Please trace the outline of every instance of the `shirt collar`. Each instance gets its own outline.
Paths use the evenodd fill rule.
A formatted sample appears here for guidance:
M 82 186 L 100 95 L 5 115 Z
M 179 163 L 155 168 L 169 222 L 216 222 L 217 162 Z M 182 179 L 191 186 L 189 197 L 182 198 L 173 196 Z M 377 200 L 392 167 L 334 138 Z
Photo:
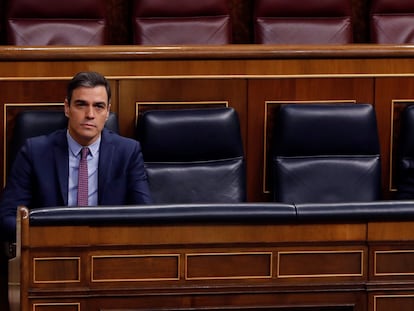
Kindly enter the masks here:
M 69 149 L 73 156 L 77 157 L 79 155 L 80 151 L 84 146 L 81 145 L 74 140 L 69 133 L 69 131 L 67 131 L 67 135 L 66 133 Z M 92 157 L 96 156 L 99 150 L 100 143 L 101 139 L 101 134 L 96 141 L 87 147 L 90 149 L 90 153 Z

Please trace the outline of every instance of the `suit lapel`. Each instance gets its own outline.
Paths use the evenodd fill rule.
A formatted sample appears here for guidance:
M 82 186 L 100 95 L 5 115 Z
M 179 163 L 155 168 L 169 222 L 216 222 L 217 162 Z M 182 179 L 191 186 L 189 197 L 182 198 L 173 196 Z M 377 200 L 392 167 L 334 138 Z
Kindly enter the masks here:
M 105 189 L 107 184 L 110 179 L 112 170 L 112 165 L 115 148 L 112 142 L 111 135 L 105 128 L 102 132 L 101 142 L 99 154 L 98 175 L 98 204 L 105 204 L 104 199 L 104 195 L 106 191 Z
M 55 137 L 54 152 L 55 156 L 54 158 L 57 175 L 59 183 L 57 191 L 59 191 L 65 206 L 68 204 L 68 187 L 69 165 L 68 146 L 66 134 L 66 130 L 59 132 Z

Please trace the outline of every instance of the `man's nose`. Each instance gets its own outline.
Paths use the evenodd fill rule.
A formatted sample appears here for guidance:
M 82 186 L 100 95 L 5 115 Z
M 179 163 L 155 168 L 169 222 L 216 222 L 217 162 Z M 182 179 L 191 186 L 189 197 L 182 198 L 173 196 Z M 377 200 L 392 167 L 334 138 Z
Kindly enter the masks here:
M 90 118 L 94 118 L 95 114 L 94 116 L 94 110 L 92 106 L 88 106 L 86 112 L 86 117 Z

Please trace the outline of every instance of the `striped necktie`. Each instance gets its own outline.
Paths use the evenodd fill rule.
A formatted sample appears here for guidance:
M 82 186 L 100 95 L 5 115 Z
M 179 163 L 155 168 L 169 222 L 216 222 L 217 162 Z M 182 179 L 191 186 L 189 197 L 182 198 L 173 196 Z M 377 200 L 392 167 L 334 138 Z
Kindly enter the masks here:
M 89 153 L 89 148 L 84 146 L 81 150 L 81 158 L 79 164 L 78 180 L 78 184 L 77 205 L 80 206 L 88 206 L 88 170 L 87 157 Z

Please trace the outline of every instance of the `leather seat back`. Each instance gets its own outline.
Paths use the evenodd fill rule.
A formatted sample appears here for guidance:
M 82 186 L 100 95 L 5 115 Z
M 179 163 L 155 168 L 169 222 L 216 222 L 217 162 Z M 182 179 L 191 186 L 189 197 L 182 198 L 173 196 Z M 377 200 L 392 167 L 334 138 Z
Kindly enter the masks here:
M 351 0 L 309 0 L 303 1 L 281 0 L 255 0 L 254 16 L 255 38 L 255 43 L 266 44 L 341 44 L 352 43 L 353 40 Z
M 232 203 L 245 201 L 246 197 L 245 163 L 239 121 L 236 111 L 231 108 L 207 108 L 203 109 L 157 110 L 144 112 L 138 123 L 138 139 L 141 143 L 144 159 L 147 169 L 150 187 L 155 203 Z
M 396 173 L 397 181 L 397 188 L 396 199 L 414 199 L 414 105 L 408 105 L 402 112 L 400 115 L 400 131 L 399 142 L 397 148 L 398 154 L 396 163 L 397 175 Z
M 414 43 L 414 2 L 405 0 L 371 0 L 370 17 L 371 40 L 373 43 L 388 44 L 403 44 Z
M 372 201 L 380 199 L 381 171 L 379 143 L 375 113 L 373 107 L 368 104 L 288 104 L 281 106 L 277 120 L 273 153 L 273 191 L 274 201 L 288 203 L 327 203 L 361 201 Z
M 169 45 L 192 44 L 227 44 L 231 43 L 231 29 L 230 10 L 227 0 L 205 0 L 201 1 L 187 0 L 163 1 L 165 0 L 134 0 L 133 19 L 134 43 L 145 45 Z
M 7 33 L 7 44 L 14 45 L 101 45 L 106 43 L 106 34 L 105 1 L 97 0 L 75 0 L 67 1 L 45 0 L 40 1 L 32 0 L 14 0 L 8 2 L 6 15 Z

